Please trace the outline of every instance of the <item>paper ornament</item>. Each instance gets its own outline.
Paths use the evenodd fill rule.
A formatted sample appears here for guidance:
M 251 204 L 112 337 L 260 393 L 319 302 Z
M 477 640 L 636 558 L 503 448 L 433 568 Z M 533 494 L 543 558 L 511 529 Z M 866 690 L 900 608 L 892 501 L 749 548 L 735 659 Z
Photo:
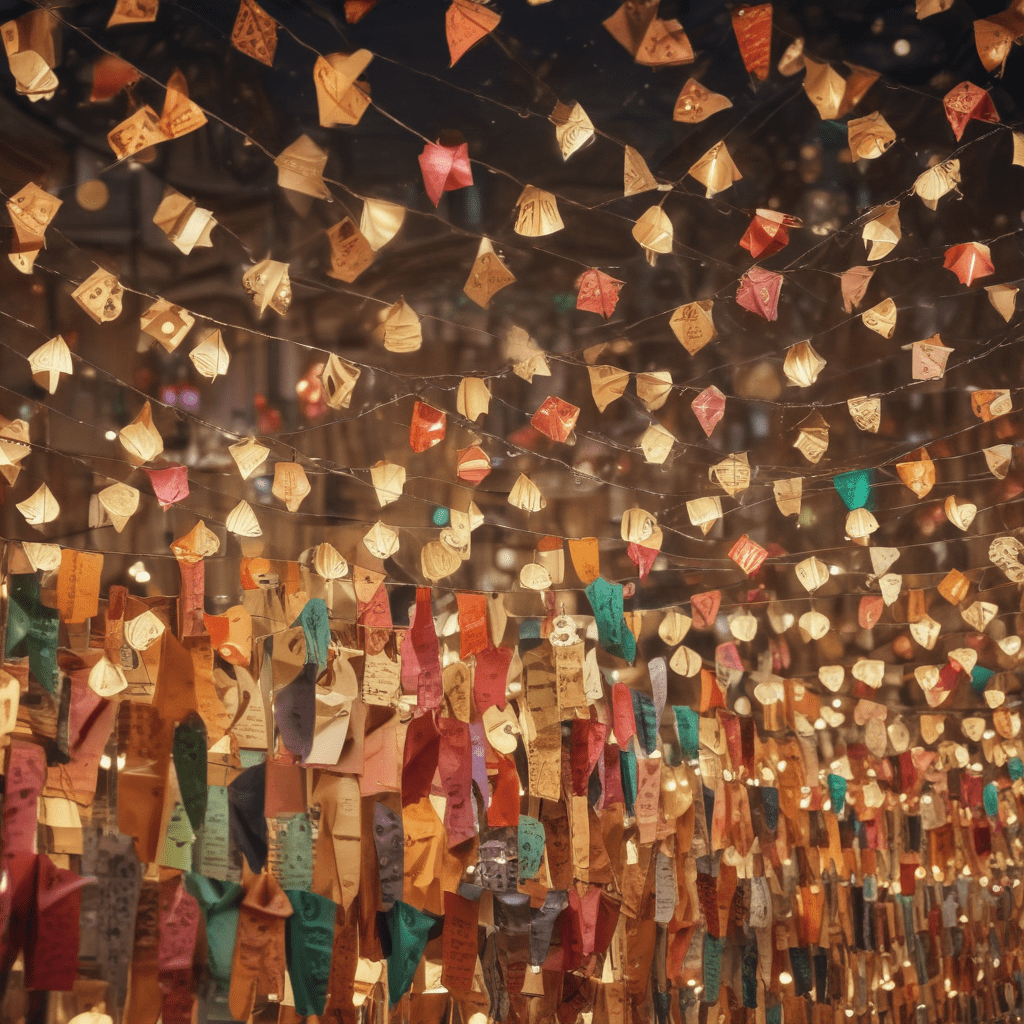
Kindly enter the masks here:
M 140 499 L 140 492 L 135 488 L 123 483 L 116 483 L 101 490 L 96 496 L 97 500 L 107 515 L 116 532 L 121 533 L 131 516 L 137 511 Z
M 914 184 L 914 191 L 931 210 L 937 209 L 939 199 L 957 188 L 960 183 L 960 161 L 956 158 L 934 165 L 919 175 Z
M 372 556 L 383 561 L 393 556 L 399 549 L 400 544 L 398 533 L 383 523 L 379 521 L 363 536 L 363 543 Z
M 956 0 L 915 0 L 916 14 L 918 20 L 949 10 L 953 5 Z
M 985 286 L 991 305 L 1007 323 L 1011 320 L 1015 312 L 1015 306 L 1018 290 L 1016 286 L 1007 284 Z
M 108 29 L 124 24 L 137 24 L 153 22 L 157 17 L 159 6 L 159 0 L 117 0 L 106 26 Z
M 671 253 L 673 246 L 673 229 L 671 221 L 660 206 L 652 206 L 637 220 L 632 232 L 634 238 L 644 250 L 648 262 L 653 266 L 656 262 L 657 255 Z
M 651 464 L 663 465 L 670 453 L 675 441 L 673 435 L 658 424 L 651 424 L 641 438 L 639 443 L 646 461 Z
M 308 136 L 303 134 L 276 157 L 274 162 L 278 169 L 278 185 L 283 188 L 316 198 L 330 200 L 332 197 L 323 180 L 323 174 L 327 161 L 327 152 L 319 147 Z
M 369 242 L 350 217 L 346 217 L 325 231 L 330 247 L 330 266 L 327 272 L 328 276 L 349 283 L 355 281 L 374 261 L 374 251 Z
M 548 396 L 531 418 L 531 425 L 541 433 L 555 441 L 565 443 L 570 441 L 574 427 L 580 413 L 580 409 L 556 396 Z
M 312 489 L 304 469 L 301 464 L 294 462 L 278 462 L 275 466 L 274 480 L 272 488 L 273 495 L 283 502 L 291 513 L 297 511 L 302 502 Z
M 692 124 L 700 123 L 714 114 L 734 106 L 727 97 L 707 89 L 694 78 L 689 78 L 677 98 L 673 112 L 673 119 L 678 122 Z
M 198 129 L 207 123 L 207 119 L 201 108 L 189 98 L 187 81 L 180 70 L 175 69 L 167 83 L 165 95 L 165 100 L 159 121 L 159 128 L 168 140 L 173 140 Z
M 418 158 L 427 193 L 435 207 L 439 204 L 441 196 L 444 192 L 458 190 L 472 185 L 473 181 L 467 143 L 463 142 L 448 145 L 439 141 L 435 143 L 427 143 Z
M 348 563 L 330 543 L 323 542 L 316 547 L 314 552 L 313 563 L 316 573 L 326 580 L 335 581 L 343 578 L 348 575 L 349 569 Z
M 51 395 L 55 393 L 62 375 L 73 375 L 73 367 L 70 350 L 62 336 L 58 335 L 46 342 L 30 354 L 28 358 L 30 370 L 37 385 L 46 389 Z
M 481 482 L 490 473 L 491 464 L 486 452 L 478 445 L 472 445 L 463 449 L 459 449 L 457 456 L 457 474 L 459 479 L 475 485 Z
M 677 338 L 686 350 L 692 355 L 701 349 L 713 338 L 716 333 L 712 317 L 713 305 L 712 300 L 698 300 L 676 308 L 670 319 L 670 327 Z
M 195 319 L 188 311 L 163 299 L 157 299 L 140 317 L 140 327 L 145 334 L 159 342 L 168 353 L 174 351 L 194 325 Z
M 947 519 L 961 531 L 965 531 L 969 528 L 977 513 L 977 506 L 971 503 L 959 501 L 955 495 L 949 495 L 946 499 L 944 505 L 944 511 Z
M 863 227 L 862 236 L 868 249 L 867 260 L 874 261 L 883 258 L 892 250 L 902 237 L 902 233 L 899 218 L 899 203 L 894 203 L 880 209 Z
M 858 104 L 868 90 L 880 76 L 877 72 L 848 64 L 848 74 L 845 78 L 830 64 L 814 60 L 804 55 L 805 73 L 804 90 L 823 120 L 833 120 L 841 117 Z
M 706 435 L 710 438 L 715 427 L 724 416 L 726 400 L 725 396 L 716 386 L 709 386 L 696 397 L 691 404 L 692 409 Z
M 795 570 L 798 581 L 811 594 L 827 583 L 830 577 L 828 566 L 819 559 L 813 556 L 803 560 L 795 566 Z
M 976 47 L 980 61 L 988 72 L 996 71 L 1001 76 L 1005 70 L 1005 63 L 1009 55 L 1013 43 L 1018 42 L 1024 33 L 1024 12 L 1011 6 L 1008 10 L 974 21 L 974 31 Z
M 848 513 L 846 520 L 845 529 L 847 536 L 854 539 L 862 539 L 876 532 L 879 528 L 879 524 L 873 513 L 864 508 L 857 508 Z M 886 604 L 892 604 L 888 600 Z
M 212 330 L 206 334 L 193 350 L 188 354 L 198 373 L 212 381 L 228 372 L 230 361 L 230 356 L 224 343 L 220 330 Z
M 446 13 L 445 26 L 452 67 L 472 47 L 495 29 L 502 17 L 493 9 L 471 0 L 453 0 Z
M 848 399 L 847 405 L 851 416 L 858 429 L 868 432 L 877 433 L 880 425 L 881 399 L 865 396 Z
M 620 398 L 624 393 L 629 380 L 629 373 L 616 367 L 608 365 L 589 366 L 589 375 L 592 395 L 599 412 L 603 413 L 611 403 Z
M 373 334 L 389 352 L 406 353 L 417 351 L 422 345 L 422 329 L 419 317 L 411 307 L 405 302 L 404 297 L 400 299 L 381 313 L 379 323 Z
M 802 222 L 797 218 L 770 209 L 757 209 L 752 221 L 740 241 L 741 247 L 747 249 L 755 259 L 771 255 L 781 250 L 789 241 L 788 228 L 802 226 Z
M 26 96 L 32 102 L 52 98 L 59 83 L 52 69 L 56 66 L 56 49 L 54 35 L 58 21 L 45 10 L 39 9 L 27 13 L 16 19 L 5 23 L 0 29 L 17 92 Z
M 739 305 L 769 321 L 775 321 L 778 316 L 778 306 L 783 280 L 782 275 L 771 272 L 755 266 L 742 276 L 737 290 L 736 301 Z
M 277 23 L 253 0 L 241 0 L 231 36 L 231 44 L 241 52 L 268 66 L 272 67 L 277 43 Z
M 920 341 L 902 347 L 912 352 L 912 375 L 915 380 L 928 380 L 941 378 L 945 372 L 947 360 L 953 349 L 941 344 L 941 337 L 936 334 L 931 339 Z
M 902 482 L 915 493 L 919 499 L 925 496 L 933 487 L 936 479 L 934 463 L 928 454 L 925 448 L 920 448 L 908 459 L 895 465 Z
M 515 277 L 505 266 L 501 259 L 495 252 L 489 239 L 482 238 L 479 245 L 477 255 L 463 290 L 468 297 L 482 307 L 486 307 L 494 294 L 516 281 Z
M 559 213 L 555 196 L 531 185 L 526 185 L 516 204 L 519 211 L 514 231 L 519 234 L 528 237 L 538 237 L 548 235 L 563 229 L 564 224 Z
M 999 123 L 999 117 L 988 92 L 969 82 L 962 82 L 949 91 L 943 98 L 943 103 L 947 117 L 957 140 L 961 139 L 969 121 L 978 120 L 987 123 Z
M 45 231 L 63 202 L 30 181 L 10 198 L 6 204 L 14 232 L 12 263 L 23 272 L 26 268 L 14 258 L 18 255 L 30 255 L 32 260 L 45 243 Z M 31 261 L 26 270 L 31 271 Z
M 120 315 L 122 308 L 123 289 L 116 276 L 99 268 L 72 293 L 72 297 L 89 315 L 95 322 L 100 324 L 114 320 Z
M 1008 444 L 1001 444 L 982 449 L 990 472 L 998 479 L 1005 479 L 1011 465 L 1013 448 Z
M 700 527 L 703 534 L 707 534 L 717 521 L 721 519 L 723 513 L 721 499 L 717 496 L 706 496 L 696 499 L 691 499 L 686 502 L 687 513 L 692 525 Z
M 214 218 L 212 212 L 198 207 L 195 202 L 168 186 L 164 191 L 163 197 L 154 214 L 153 222 L 183 254 L 189 255 L 195 247 L 209 247 L 213 245 L 211 233 L 217 222 Z
M 33 571 L 53 572 L 60 569 L 62 562 L 62 553 L 60 545 L 25 541 L 20 545 Z M 0 734 L 8 734 L 0 729 Z
M 368 50 L 360 49 L 351 54 L 336 53 L 318 57 L 314 65 L 313 74 L 317 97 L 319 122 L 322 127 L 358 124 L 369 104 L 369 85 L 357 81 L 374 57 Z
M 152 421 L 152 409 L 148 400 L 134 420 L 120 431 L 118 437 L 129 461 L 137 467 L 154 459 L 163 452 L 164 448 L 162 437 Z
M 674 19 L 663 20 L 657 17 L 658 1 L 637 3 L 633 0 L 626 0 L 603 24 L 610 34 L 632 55 L 638 64 L 653 67 L 665 67 L 691 63 L 694 58 L 692 47 L 680 23 Z M 548 0 L 531 0 L 532 4 Z
M 814 411 L 798 424 L 798 433 L 793 445 L 809 462 L 817 464 L 827 449 L 829 441 L 829 426 L 819 412 Z
M 865 326 L 887 339 L 891 339 L 895 331 L 897 315 L 897 308 L 894 301 L 890 298 L 885 300 L 861 314 L 861 319 Z
M 45 483 L 39 486 L 28 498 L 21 502 L 17 503 L 16 507 L 30 526 L 39 527 L 55 520 L 60 513 L 60 504 Z
M 381 461 L 374 465 L 370 470 L 372 482 L 379 504 L 383 507 L 397 500 L 402 494 L 406 477 L 405 467 L 397 464 Z
M 335 353 L 331 353 L 320 376 L 323 397 L 328 406 L 335 409 L 349 408 L 353 392 L 361 374 L 361 370 L 356 366 L 344 360 Z
M 549 571 L 542 565 L 535 563 L 527 563 L 520 572 L 520 582 L 525 588 L 536 591 L 543 591 L 549 589 L 553 582 Z
M 438 444 L 444 439 L 446 431 L 446 414 L 441 410 L 435 408 L 417 399 L 414 404 L 410 428 L 409 440 L 410 446 L 414 452 L 421 453 Z
M 985 423 L 1012 411 L 1012 397 L 1008 389 L 978 390 L 971 393 L 972 412 Z
M 875 272 L 875 268 L 871 268 L 864 266 L 857 266 L 851 268 L 843 273 L 840 278 L 842 298 L 845 312 L 850 313 L 861 305 L 868 286 Z
M 755 575 L 769 554 L 767 550 L 763 548 L 744 534 L 735 543 L 729 551 L 729 558 L 734 561 L 747 576 Z
M 760 81 L 766 81 L 770 67 L 770 52 L 773 8 L 770 3 L 751 6 L 741 6 L 733 10 L 731 19 L 733 28 L 746 70 Z
M 242 500 L 238 502 L 228 515 L 226 522 L 226 527 L 228 531 L 237 536 L 249 538 L 254 538 L 262 535 L 262 530 L 252 508 L 247 501 Z
M 808 387 L 815 383 L 822 369 L 826 366 L 826 362 L 814 349 L 809 342 L 804 341 L 790 347 L 787 352 L 783 367 L 786 376 L 790 384 L 800 387 Z
M 775 481 L 773 487 L 774 497 L 779 510 L 784 516 L 800 515 L 802 499 L 802 478 L 794 477 Z
M 945 252 L 944 267 L 954 273 L 962 284 L 969 286 L 978 278 L 992 275 L 994 270 L 989 247 L 980 243 L 973 242 L 952 246 Z
M 709 198 L 731 187 L 734 182 L 741 179 L 742 175 L 734 163 L 724 142 L 719 142 L 692 165 L 687 173 L 706 187 L 705 197 Z
M 150 480 L 155 495 L 162 509 L 166 509 L 186 499 L 190 495 L 187 466 L 170 463 L 154 468 L 146 467 L 145 471 Z
M 730 455 L 709 469 L 709 478 L 718 484 L 728 495 L 733 496 L 749 487 L 751 474 L 747 452 Z
M 848 126 L 849 147 L 854 158 L 872 160 L 882 156 L 895 142 L 895 133 L 882 114 L 876 111 L 863 117 L 850 119 Z
M 576 309 L 600 313 L 606 320 L 610 318 L 618 302 L 619 292 L 624 283 L 613 278 L 596 269 L 584 271 L 580 278 Z
M 20 470 L 20 463 L 31 453 L 29 424 L 23 420 L 7 421 L 0 415 L 0 472 L 9 484 L 13 485 Z
M 625 149 L 624 164 L 624 196 L 630 196 L 658 188 L 658 186 L 643 157 L 636 149 L 627 145 Z
M 537 512 L 546 507 L 547 502 L 537 486 L 524 474 L 520 474 L 508 497 L 508 502 L 514 506 L 528 512 Z
M 395 237 L 403 224 L 406 211 L 404 206 L 379 200 L 366 199 L 364 203 L 360 220 L 359 230 L 375 253 Z
M 590 141 L 594 134 L 594 127 L 590 119 L 578 102 L 571 106 L 558 102 L 549 119 L 555 126 L 555 134 L 563 160 L 566 160 Z
M 243 289 L 262 315 L 268 307 L 283 316 L 287 312 L 292 300 L 292 293 L 287 263 L 264 259 L 245 272 L 242 278 Z
M 489 409 L 491 393 L 486 381 L 476 377 L 465 377 L 460 382 L 457 394 L 457 410 L 460 415 L 472 421 L 476 421 L 482 415 L 486 415 Z
M 228 450 L 236 464 L 242 479 L 249 479 L 264 463 L 269 453 L 269 448 L 257 442 L 254 438 L 251 437 L 229 446 Z

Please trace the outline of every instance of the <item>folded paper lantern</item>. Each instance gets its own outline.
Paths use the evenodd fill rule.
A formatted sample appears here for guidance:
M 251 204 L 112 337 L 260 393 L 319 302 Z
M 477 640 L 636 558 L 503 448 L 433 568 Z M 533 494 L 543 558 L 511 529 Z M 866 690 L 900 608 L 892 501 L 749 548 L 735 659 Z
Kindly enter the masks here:
M 736 166 L 724 142 L 719 142 L 692 165 L 687 173 L 705 186 L 707 199 L 731 187 L 734 182 L 741 179 L 742 175 Z
M 687 351 L 692 355 L 705 346 L 716 334 L 712 316 L 713 308 L 713 300 L 698 300 L 676 308 L 670 319 L 670 327 L 677 338 Z
M 822 369 L 826 366 L 826 362 L 814 349 L 809 342 L 801 342 L 788 349 L 783 367 L 785 375 L 791 384 L 800 387 L 808 387 L 815 383 Z
M 283 502 L 290 512 L 295 512 L 312 489 L 302 465 L 296 462 L 278 462 L 275 466 L 274 480 L 272 488 L 273 495 Z
M 637 395 L 641 402 L 648 411 L 656 411 L 664 406 L 672 390 L 672 378 L 669 371 L 649 371 L 651 372 L 636 374 L 636 385 Z
M 385 201 L 365 199 L 360 220 L 359 230 L 375 253 L 395 237 L 403 224 L 406 210 L 403 206 Z
M 629 372 L 609 365 L 589 366 L 589 373 L 592 395 L 599 412 L 603 413 L 611 403 L 620 398 L 624 393 L 630 377 Z
M 640 447 L 644 454 L 645 459 L 648 463 L 661 465 L 666 461 L 675 442 L 673 435 L 663 427 L 658 424 L 651 424 L 644 433 L 639 442 Z
M 594 127 L 590 119 L 578 102 L 571 106 L 558 102 L 549 119 L 555 126 L 555 134 L 563 159 L 566 160 L 590 141 L 594 134 Z
M 977 120 L 987 123 L 999 123 L 999 118 L 989 93 L 985 90 L 968 82 L 962 82 L 949 91 L 943 98 L 943 103 L 947 117 L 957 140 L 961 139 L 970 120 Z
M 490 473 L 491 467 L 490 459 L 484 450 L 478 445 L 472 445 L 458 451 L 457 462 L 457 474 L 459 478 L 474 485 L 479 483 Z
M 331 200 L 332 197 L 323 180 L 323 174 L 328 158 L 327 152 L 319 147 L 306 135 L 301 135 L 297 140 L 285 149 L 276 157 L 274 162 L 278 169 L 278 185 L 283 188 L 316 198 Z
M 880 209 L 863 227 L 862 236 L 868 249 L 867 260 L 874 261 L 883 258 L 892 250 L 902 237 L 902 233 L 899 218 L 899 203 L 894 203 Z
M 410 427 L 409 443 L 414 452 L 421 453 L 438 444 L 444 439 L 446 431 L 446 414 L 442 411 L 417 400 L 414 405 Z
M 51 394 L 55 394 L 62 375 L 70 376 L 73 372 L 73 367 L 70 350 L 62 337 L 59 335 L 46 342 L 30 354 L 28 359 L 33 378 L 38 385 L 44 388 Z
M 43 9 L 27 12 L 17 19 L 5 23 L 2 27 L 3 40 L 17 92 L 25 96 L 32 102 L 53 98 L 59 83 L 52 69 L 57 65 L 56 46 L 54 36 L 58 21 Z
M 882 114 L 877 111 L 863 117 L 850 119 L 848 126 L 849 147 L 854 158 L 871 160 L 876 159 L 885 153 L 895 141 L 895 133 Z
M 895 331 L 897 315 L 897 308 L 894 301 L 890 298 L 885 300 L 861 314 L 861 318 L 864 325 L 887 339 L 891 338 Z
M 147 401 L 134 420 L 119 432 L 118 438 L 128 458 L 132 465 L 139 466 L 154 459 L 164 451 L 163 438 L 153 423 L 151 404 Z
M 877 433 L 880 425 L 881 399 L 865 396 L 848 399 L 847 405 L 851 416 L 858 429 L 868 432 Z
M 638 3 L 633 0 L 626 0 L 603 24 L 610 34 L 632 55 L 638 64 L 654 67 L 676 66 L 693 62 L 694 56 L 689 40 L 680 23 L 674 19 L 664 20 L 657 17 L 658 1 Z M 547 0 L 530 0 L 535 3 Z
M 564 443 L 569 441 L 580 412 L 579 408 L 564 401 L 556 396 L 548 396 L 531 418 L 531 425 L 540 432 L 555 441 Z
M 770 52 L 773 9 L 770 3 L 751 6 L 741 6 L 733 10 L 731 20 L 743 61 L 747 71 L 760 81 L 766 81 L 770 67 Z
M 45 483 L 39 486 L 28 498 L 21 502 L 17 503 L 16 507 L 28 524 L 37 528 L 54 520 L 60 515 L 60 506 L 57 500 Z
M 631 233 L 644 250 L 647 260 L 653 267 L 658 254 L 672 253 L 674 235 L 671 221 L 660 206 L 651 206 L 637 221 Z
M 969 286 L 978 278 L 992 275 L 994 270 L 989 247 L 981 243 L 973 242 L 952 246 L 945 252 L 944 267 L 954 273 L 962 284 Z
M 1024 13 L 1010 5 L 1006 11 L 994 14 L 974 21 L 975 43 L 979 58 L 987 71 L 992 72 L 999 68 L 998 74 L 1002 75 L 1013 43 L 1018 42 L 1024 33 Z
M 627 145 L 624 152 L 624 197 L 642 193 L 657 188 L 658 186 L 643 157 L 636 149 Z
M 402 495 L 406 478 L 406 471 L 404 466 L 382 461 L 374 465 L 370 470 L 372 482 L 379 504 L 383 507 L 395 501 Z
M 501 259 L 495 252 L 489 239 L 483 238 L 480 242 L 477 255 L 463 290 L 466 295 L 482 307 L 486 307 L 495 293 L 516 282 L 516 278 L 505 266 Z
M 788 228 L 801 226 L 802 222 L 797 218 L 772 210 L 758 208 L 752 221 L 740 241 L 740 245 L 751 253 L 752 257 L 756 259 L 774 254 L 787 245 L 789 241 Z
M 877 72 L 848 64 L 846 77 L 829 64 L 817 61 L 805 56 L 804 61 L 806 72 L 804 83 L 805 92 L 824 121 L 840 118 L 858 104 L 868 90 L 880 76 Z
M 71 295 L 94 321 L 101 324 L 116 319 L 122 311 L 123 288 L 114 274 L 98 269 L 77 287 Z
M 547 502 L 537 486 L 524 474 L 520 474 L 509 495 L 508 502 L 513 505 L 528 512 L 537 512 L 546 507 Z
M 277 23 L 253 0 L 241 0 L 231 36 L 232 45 L 243 53 L 268 66 L 273 65 L 277 42 Z
M 759 267 L 753 267 L 741 278 L 736 297 L 737 304 L 769 321 L 777 320 L 778 315 L 778 306 L 783 280 L 782 275 L 771 272 Z
M 227 374 L 230 363 L 230 356 L 225 345 L 220 330 L 211 330 L 205 336 L 189 354 L 190 359 L 199 373 L 212 381 L 218 377 Z
M 411 307 L 405 302 L 404 297 L 400 299 L 381 313 L 379 323 L 374 332 L 374 336 L 390 351 L 398 353 L 407 353 L 417 351 L 422 345 L 422 329 L 419 317 Z
M 934 463 L 928 454 L 925 448 L 920 448 L 908 459 L 896 464 L 897 471 L 903 483 L 913 491 L 919 499 L 925 496 L 931 490 L 935 483 L 936 476 Z
M 793 445 L 809 462 L 817 464 L 828 448 L 829 438 L 829 425 L 818 411 L 814 411 L 798 424 L 797 435 Z
M 606 319 L 610 318 L 618 302 L 619 292 L 624 283 L 611 277 L 596 269 L 584 271 L 580 278 L 576 309 L 598 312 Z
M 427 144 L 418 158 L 427 194 L 435 206 L 439 204 L 441 196 L 445 191 L 452 191 L 471 186 L 473 182 L 467 143 L 459 142 L 450 145 L 440 142 Z
M 842 273 L 840 280 L 843 303 L 845 312 L 849 313 L 860 306 L 864 298 L 868 286 L 875 272 L 875 268 L 871 268 L 864 266 L 856 266 Z
M 940 335 L 934 335 L 931 339 L 916 342 L 903 348 L 912 352 L 912 375 L 915 380 L 928 380 L 942 378 L 945 373 L 947 360 L 953 349 L 942 345 Z
M 937 163 L 919 175 L 914 184 L 914 191 L 930 209 L 937 209 L 939 199 L 950 192 L 956 190 L 960 182 L 960 161 L 954 158 L 943 162 Z
M 446 13 L 445 23 L 447 39 L 452 66 L 473 46 L 494 30 L 501 20 L 501 16 L 493 9 L 471 0 L 453 0 Z
M 1009 322 L 1015 312 L 1016 297 L 1019 289 L 1015 285 L 1005 284 L 984 286 L 991 304 L 1005 321 Z
M 724 416 L 726 400 L 725 396 L 716 386 L 709 386 L 696 397 L 691 404 L 693 411 L 706 435 L 710 438 L 715 427 Z
M 673 112 L 673 119 L 680 123 L 694 124 L 702 122 L 716 113 L 732 107 L 732 103 L 727 97 L 706 88 L 694 78 L 689 78 L 677 98 Z
M 517 202 L 519 212 L 514 231 L 521 235 L 529 237 L 538 237 L 550 234 L 563 229 L 564 225 L 558 210 L 556 199 L 552 194 L 530 185 L 526 185 Z
M 358 124 L 369 103 L 369 86 L 357 81 L 374 57 L 368 50 L 360 49 L 351 54 L 336 53 L 318 57 L 314 65 L 313 74 L 317 97 L 319 122 L 322 127 Z
M 268 259 L 264 259 L 245 272 L 242 278 L 243 289 L 262 315 L 268 307 L 283 315 L 287 312 L 292 300 L 292 294 L 288 264 Z

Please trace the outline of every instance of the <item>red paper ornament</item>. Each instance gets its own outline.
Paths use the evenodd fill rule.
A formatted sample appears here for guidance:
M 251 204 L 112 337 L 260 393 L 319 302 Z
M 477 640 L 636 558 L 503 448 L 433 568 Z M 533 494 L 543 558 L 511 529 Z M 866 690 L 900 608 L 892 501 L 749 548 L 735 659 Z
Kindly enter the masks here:
M 746 309 L 770 321 L 776 320 L 778 315 L 778 305 L 783 279 L 780 275 L 755 266 L 743 276 L 738 287 L 736 298 L 737 303 Z
M 589 269 L 580 277 L 577 309 L 598 312 L 608 320 L 614 311 L 618 302 L 619 292 L 624 283 L 613 278 L 595 269 Z
M 789 243 L 788 228 L 800 226 L 802 222 L 797 218 L 767 209 L 758 209 L 740 242 L 741 246 L 749 251 L 755 259 L 765 256 L 769 256 L 779 251 Z
M 732 24 L 746 69 L 760 81 L 766 80 L 770 69 L 770 56 L 773 9 L 771 4 L 762 4 L 755 6 L 742 6 L 732 12 Z
M 177 503 L 185 500 L 189 495 L 189 489 L 187 467 L 180 465 L 170 465 L 163 468 L 146 470 L 161 508 L 166 509 Z
M 537 430 L 553 440 L 559 442 L 566 442 L 570 436 L 580 413 L 579 408 L 555 396 L 549 396 L 531 418 L 531 425 Z
M 464 142 L 453 145 L 446 145 L 440 142 L 428 143 L 418 158 L 427 194 L 436 207 L 443 192 L 456 190 L 473 185 L 472 171 L 468 153 L 468 144 Z
M 724 415 L 726 399 L 724 394 L 715 386 L 709 386 L 697 396 L 691 404 L 693 410 L 706 436 L 711 437 L 715 427 Z
M 989 123 L 998 123 L 1000 119 L 988 92 L 969 82 L 963 82 L 952 89 L 943 99 L 946 115 L 952 127 L 956 139 L 960 140 L 970 120 L 977 120 Z
M 980 243 L 972 242 L 953 246 L 945 252 L 944 267 L 955 274 L 962 284 L 969 286 L 978 278 L 990 276 L 994 273 L 994 266 L 991 259 L 989 247 Z
M 417 400 L 414 406 L 412 420 L 410 426 L 410 446 L 414 452 L 420 453 L 434 446 L 444 439 L 446 431 L 446 413 Z

